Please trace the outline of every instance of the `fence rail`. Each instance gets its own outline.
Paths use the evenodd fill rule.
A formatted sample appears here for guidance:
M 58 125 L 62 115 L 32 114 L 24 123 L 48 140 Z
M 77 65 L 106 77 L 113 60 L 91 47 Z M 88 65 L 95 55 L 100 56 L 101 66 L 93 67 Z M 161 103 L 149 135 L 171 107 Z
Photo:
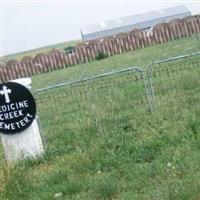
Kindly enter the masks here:
M 103 78 L 108 76 L 112 76 L 113 75 L 122 73 L 132 71 L 137 71 L 142 73 L 144 71 L 141 68 L 137 67 L 129 67 L 131 68 L 121 69 L 123 70 L 114 71 L 102 74 L 95 76 L 85 78 L 78 80 L 66 82 L 44 88 L 39 89 L 32 93 L 36 94 L 47 90 L 58 88 L 61 87 L 68 85 L 76 84 L 89 81 L 96 79 Z

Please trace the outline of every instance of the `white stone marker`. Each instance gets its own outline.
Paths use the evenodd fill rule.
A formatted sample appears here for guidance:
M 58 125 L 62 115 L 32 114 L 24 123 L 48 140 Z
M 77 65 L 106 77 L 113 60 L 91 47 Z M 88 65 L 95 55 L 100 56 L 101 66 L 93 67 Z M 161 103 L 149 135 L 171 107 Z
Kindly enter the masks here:
M 43 153 L 43 147 L 38 125 L 37 120 L 35 119 L 30 127 L 24 131 L 23 132 L 11 135 L 1 134 L 2 144 L 3 144 L 6 160 L 9 162 L 20 160 L 24 158 L 30 157 L 30 156 L 34 158 L 42 153 Z
M 44 150 L 41 137 L 39 130 L 37 119 L 37 117 L 36 117 L 30 126 L 25 130 L 19 133 L 13 134 L 6 134 L 0 133 L 1 138 L 4 150 L 6 160 L 9 162 L 13 162 L 29 157 L 34 158 L 37 156 L 41 155 L 44 151 Z M 16 81 L 14 80 L 11 82 L 16 82 L 22 84 L 26 87 L 30 89 L 31 79 L 29 78 L 23 79 L 25 78 L 21 79 L 17 79 Z

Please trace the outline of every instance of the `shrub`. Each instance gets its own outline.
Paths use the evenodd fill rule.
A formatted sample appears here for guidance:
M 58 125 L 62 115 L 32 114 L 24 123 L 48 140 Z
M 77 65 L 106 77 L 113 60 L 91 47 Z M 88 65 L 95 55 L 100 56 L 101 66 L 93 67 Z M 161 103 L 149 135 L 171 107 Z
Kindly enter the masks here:
M 96 56 L 95 59 L 98 60 L 104 59 L 108 57 L 108 55 L 103 52 L 99 52 Z
M 65 47 L 64 50 L 66 54 L 70 54 L 74 53 L 74 47 L 72 46 L 67 46 L 69 47 Z

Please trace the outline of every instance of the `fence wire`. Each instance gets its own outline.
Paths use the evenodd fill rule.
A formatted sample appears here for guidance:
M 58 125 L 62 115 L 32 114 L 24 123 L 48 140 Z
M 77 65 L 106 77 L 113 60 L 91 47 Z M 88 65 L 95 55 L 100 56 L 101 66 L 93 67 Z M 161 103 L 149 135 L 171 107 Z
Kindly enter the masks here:
M 182 113 L 184 109 L 188 108 L 197 102 L 199 100 L 200 78 L 199 80 L 200 72 L 200 66 L 199 53 L 196 53 L 192 55 L 187 55 L 180 57 L 175 58 L 156 62 L 148 66 L 147 73 L 148 77 L 152 80 L 150 84 L 153 89 L 154 97 L 155 101 L 153 106 L 159 111 L 165 110 L 169 114 L 174 115 L 172 114 Z
M 138 115 L 145 112 L 148 108 L 148 103 L 145 94 L 145 89 L 143 73 L 139 68 L 132 67 L 128 69 L 106 74 L 92 78 L 67 83 L 56 86 L 53 88 L 47 88 L 38 91 L 35 95 L 37 103 L 39 116 L 41 121 L 45 121 L 45 127 L 46 131 L 49 131 L 66 128 L 84 128 L 84 126 L 94 126 L 97 128 L 101 128 L 106 123 L 111 123 L 115 124 L 116 121 L 122 121 L 129 118 L 134 115 Z
M 54 133 L 77 129 L 87 129 L 93 127 L 100 129 L 104 127 L 108 124 L 115 126 L 116 122 L 123 124 L 124 121 L 132 120 L 145 115 L 150 111 L 156 111 L 164 115 L 173 116 L 183 114 L 184 111 L 199 105 L 200 95 L 199 97 L 200 85 L 200 52 L 189 55 L 185 55 L 158 61 L 148 65 L 146 69 L 135 67 L 109 73 L 76 81 L 63 83 L 53 87 L 45 88 L 36 91 L 35 96 L 37 102 L 38 114 L 46 132 Z

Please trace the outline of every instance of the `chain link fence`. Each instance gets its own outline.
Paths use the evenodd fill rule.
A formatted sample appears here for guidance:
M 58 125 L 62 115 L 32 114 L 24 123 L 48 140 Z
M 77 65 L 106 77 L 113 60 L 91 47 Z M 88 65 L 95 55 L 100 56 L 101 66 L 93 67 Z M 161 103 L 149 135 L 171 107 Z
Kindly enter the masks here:
M 139 67 L 134 67 L 97 76 L 71 82 L 67 82 L 47 88 L 39 89 L 34 94 L 37 102 L 39 118 L 42 122 L 45 132 L 49 132 L 54 133 L 77 129 L 83 130 L 93 127 L 100 129 L 109 124 L 110 127 L 118 123 L 123 124 L 124 121 L 133 120 L 138 117 L 141 118 L 148 113 L 157 112 L 171 116 L 183 114 L 184 110 L 189 109 L 199 104 L 200 77 L 200 52 L 195 53 L 162 60 L 152 63 L 143 69 Z

